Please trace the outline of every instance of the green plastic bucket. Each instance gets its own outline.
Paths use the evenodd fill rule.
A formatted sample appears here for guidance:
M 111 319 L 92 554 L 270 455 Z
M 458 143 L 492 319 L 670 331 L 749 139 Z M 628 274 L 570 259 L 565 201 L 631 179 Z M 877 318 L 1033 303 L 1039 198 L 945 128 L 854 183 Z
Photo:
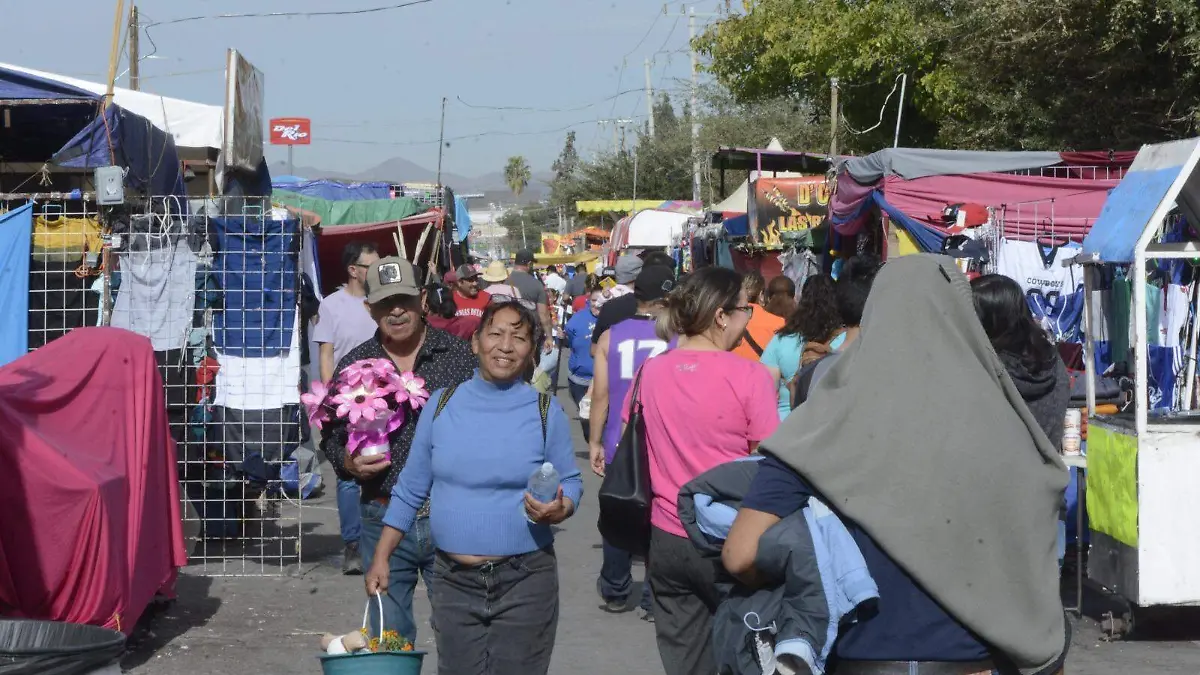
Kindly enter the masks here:
M 391 652 L 330 655 L 321 655 L 320 659 L 324 675 L 420 675 L 425 652 L 419 651 Z

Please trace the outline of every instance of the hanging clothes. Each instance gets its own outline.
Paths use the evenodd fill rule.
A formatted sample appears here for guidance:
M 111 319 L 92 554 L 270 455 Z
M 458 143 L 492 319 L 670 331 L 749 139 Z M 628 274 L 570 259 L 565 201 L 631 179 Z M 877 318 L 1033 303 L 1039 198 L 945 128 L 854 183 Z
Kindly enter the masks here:
M 1047 246 L 1036 242 L 1002 239 L 996 255 L 997 272 L 1013 279 L 1026 291 L 1038 290 L 1044 293 L 1074 293 L 1082 282 L 1082 270 L 1080 265 L 1063 266 L 1062 262 L 1077 255 L 1082 247 L 1072 244 Z
M 111 325 L 148 337 L 156 351 L 178 350 L 184 347 L 191 327 L 195 301 L 195 285 L 197 261 L 186 237 L 176 237 L 160 242 L 147 236 L 144 250 L 131 250 L 120 257 L 124 280 L 113 304 Z

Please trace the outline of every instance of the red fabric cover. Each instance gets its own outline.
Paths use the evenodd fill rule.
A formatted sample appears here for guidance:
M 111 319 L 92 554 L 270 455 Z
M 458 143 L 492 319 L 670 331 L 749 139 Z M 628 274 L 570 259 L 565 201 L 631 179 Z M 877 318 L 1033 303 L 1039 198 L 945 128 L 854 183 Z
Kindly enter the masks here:
M 172 595 L 177 568 L 185 564 L 174 442 L 169 434 L 163 387 L 149 339 L 117 328 L 80 328 L 0 369 L 0 503 L 0 615 L 97 625 L 130 633 L 141 614 L 160 589 Z
M 432 210 L 401 220 L 367 224 L 324 227 L 319 230 L 317 238 L 317 255 L 323 295 L 327 295 L 337 290 L 346 280 L 347 272 L 341 265 L 341 258 L 344 247 L 351 242 L 366 242 L 374 245 L 382 257 L 399 255 L 395 241 L 398 226 L 403 235 L 408 259 L 418 265 L 428 267 L 438 244 L 437 230 L 443 226 L 443 215 L 439 209 Z M 427 236 L 420 252 L 416 250 L 426 226 L 432 223 L 435 229 Z
M 996 207 L 999 217 L 1002 205 L 1007 205 L 1005 235 L 1011 238 L 1030 240 L 1045 232 L 1050 233 L 1051 217 L 1054 224 L 1053 233 L 1080 243 L 1097 218 L 1110 190 L 1118 184 L 1119 180 L 1094 180 L 1015 175 L 998 173 L 980 173 L 967 175 L 935 176 L 906 180 L 892 175 L 884 179 L 884 194 L 888 202 L 909 216 L 926 223 L 944 232 L 947 228 L 942 220 L 942 212 L 947 203 L 970 203 Z
M 782 265 L 779 259 L 779 251 L 764 251 L 754 254 L 748 254 L 737 249 L 731 249 L 731 256 L 735 271 L 742 273 L 757 271 L 762 274 L 765 280 L 769 281 L 782 274 Z
M 1139 151 L 1117 151 L 1110 154 L 1108 150 L 1097 151 L 1060 152 L 1060 156 L 1063 164 L 1069 166 L 1118 168 L 1123 169 L 1130 168 Z

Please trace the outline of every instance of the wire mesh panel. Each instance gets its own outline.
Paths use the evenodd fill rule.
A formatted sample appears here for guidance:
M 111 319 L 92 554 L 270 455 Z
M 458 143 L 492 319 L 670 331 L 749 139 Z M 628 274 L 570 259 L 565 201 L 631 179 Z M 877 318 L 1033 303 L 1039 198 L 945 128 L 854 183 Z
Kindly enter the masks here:
M 296 465 L 291 456 L 301 441 L 299 390 L 301 378 L 298 257 L 301 239 L 297 222 L 272 213 L 263 199 L 225 198 L 182 202 L 176 198 L 155 198 L 130 215 L 113 214 L 106 222 L 111 228 L 110 324 L 150 338 L 163 376 L 169 420 L 177 446 L 185 530 L 193 571 L 211 575 L 276 575 L 300 559 L 301 502 L 284 488 Z
M 103 284 L 102 271 L 102 241 L 100 217 L 95 204 L 83 199 L 39 201 L 34 208 L 30 271 L 28 348 L 34 350 L 78 327 L 100 325 Z

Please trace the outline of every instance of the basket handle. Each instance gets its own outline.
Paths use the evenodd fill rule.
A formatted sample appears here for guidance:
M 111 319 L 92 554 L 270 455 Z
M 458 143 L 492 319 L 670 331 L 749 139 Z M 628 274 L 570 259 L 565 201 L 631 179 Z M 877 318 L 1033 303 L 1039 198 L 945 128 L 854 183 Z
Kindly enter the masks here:
M 381 594 L 377 591 L 373 596 L 378 605 L 380 634 L 379 636 L 382 640 L 382 635 L 384 631 L 383 608 Z M 369 618 L 369 612 L 371 604 L 371 599 L 369 598 L 364 609 L 364 614 L 362 622 L 362 628 L 367 631 L 369 638 L 370 632 L 368 628 Z

